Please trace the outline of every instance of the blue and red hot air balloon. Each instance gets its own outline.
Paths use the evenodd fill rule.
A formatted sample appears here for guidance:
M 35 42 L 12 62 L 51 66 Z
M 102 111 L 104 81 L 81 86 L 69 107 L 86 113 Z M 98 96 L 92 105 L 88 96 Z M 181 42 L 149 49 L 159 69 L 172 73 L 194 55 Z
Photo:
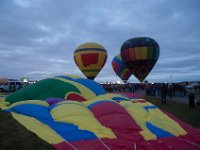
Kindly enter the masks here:
M 117 55 L 113 58 L 111 65 L 112 63 L 112 67 L 117 76 L 119 76 L 120 79 L 124 81 L 125 84 L 129 78 L 132 74 L 132 73 L 127 67 L 124 62 L 123 62 L 120 54 L 119 54 Z

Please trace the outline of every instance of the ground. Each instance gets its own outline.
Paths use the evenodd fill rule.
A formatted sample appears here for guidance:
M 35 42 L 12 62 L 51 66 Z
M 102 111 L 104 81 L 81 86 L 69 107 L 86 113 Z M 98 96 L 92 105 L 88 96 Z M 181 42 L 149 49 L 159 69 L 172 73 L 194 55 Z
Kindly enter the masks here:
M 33 133 L 29 131 L 14 119 L 12 117 L 9 113 L 3 112 L 1 109 L 0 112 L 0 150 L 53 150 L 53 147 L 44 141 L 39 138 Z

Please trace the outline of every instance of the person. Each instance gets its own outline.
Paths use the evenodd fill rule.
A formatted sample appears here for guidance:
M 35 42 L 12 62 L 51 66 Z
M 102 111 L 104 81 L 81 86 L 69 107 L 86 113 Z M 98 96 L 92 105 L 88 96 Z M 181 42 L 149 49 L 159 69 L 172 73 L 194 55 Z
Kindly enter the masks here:
M 198 95 L 198 99 L 197 100 L 196 105 L 200 106 L 200 95 Z
M 191 108 L 195 108 L 195 94 L 193 89 L 192 88 L 189 92 L 189 107 Z
M 171 100 L 172 98 L 173 93 L 173 89 L 172 85 L 170 85 L 168 91 L 168 93 Z
M 166 104 L 167 98 L 166 100 L 167 96 L 167 91 L 168 89 L 166 84 L 165 86 L 164 82 L 161 87 L 161 102 L 162 104 Z

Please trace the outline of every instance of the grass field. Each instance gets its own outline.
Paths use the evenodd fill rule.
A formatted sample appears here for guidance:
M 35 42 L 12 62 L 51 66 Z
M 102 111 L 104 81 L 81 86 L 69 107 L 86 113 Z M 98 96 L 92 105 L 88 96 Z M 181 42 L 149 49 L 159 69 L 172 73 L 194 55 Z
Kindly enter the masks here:
M 3 112 L 1 109 L 0 111 L 0 150 L 53 150 L 52 146 L 47 143 L 39 138 L 33 133 L 29 131 L 20 124 L 14 119 L 12 117 L 9 113 Z
M 153 97 L 145 97 L 146 99 L 147 100 L 157 106 L 161 109 L 168 112 L 172 114 L 181 120 L 195 127 L 200 129 L 200 106 L 196 106 L 194 109 L 188 108 L 190 107 L 186 104 L 181 103 L 173 101 L 167 101 L 167 103 L 166 105 L 162 105 L 160 99 Z

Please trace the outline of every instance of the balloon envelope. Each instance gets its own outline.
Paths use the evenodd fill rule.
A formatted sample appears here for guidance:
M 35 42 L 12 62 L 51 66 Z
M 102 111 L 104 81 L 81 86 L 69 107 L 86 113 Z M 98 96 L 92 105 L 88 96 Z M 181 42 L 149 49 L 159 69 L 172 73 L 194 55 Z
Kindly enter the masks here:
M 121 79 L 126 83 L 126 82 L 132 74 L 132 73 L 127 67 L 123 61 L 120 54 L 116 55 L 113 59 L 111 65 L 112 63 L 112 67 L 114 71 L 120 78 Z
M 78 47 L 76 49 L 74 53 L 74 60 L 76 64 L 84 75 L 89 79 L 93 80 L 101 70 L 104 66 L 106 62 L 107 58 L 107 53 L 106 49 L 102 46 L 96 43 L 86 43 L 82 44 Z
M 157 61 L 159 57 L 160 49 L 159 51 L 159 46 L 158 44 L 154 39 L 146 37 L 140 37 L 136 38 L 133 38 L 126 41 L 125 41 L 121 47 L 121 55 L 122 59 L 127 66 L 132 72 L 136 77 L 136 78 L 142 82 L 147 76 L 153 68 Z
M 154 105 L 139 96 L 137 98 L 134 93 L 123 92 L 113 93 L 107 93 L 97 82 L 71 75 L 60 75 L 58 76 L 49 78 L 38 81 L 37 83 L 26 86 L 9 95 L 5 100 L 0 100 L 0 108 L 10 114 L 16 120 L 27 129 L 35 134 L 40 138 L 53 146 L 57 150 L 137 150 L 184 150 L 199 150 L 200 136 L 200 131 L 181 121 L 169 113 L 164 112 Z M 1 120 L 1 131 L 10 132 L 10 136 L 16 137 L 16 134 L 13 128 L 7 128 L 7 120 Z M 12 140 L 6 148 L 15 144 Z M 18 148 L 15 149 L 20 149 L 20 143 Z

